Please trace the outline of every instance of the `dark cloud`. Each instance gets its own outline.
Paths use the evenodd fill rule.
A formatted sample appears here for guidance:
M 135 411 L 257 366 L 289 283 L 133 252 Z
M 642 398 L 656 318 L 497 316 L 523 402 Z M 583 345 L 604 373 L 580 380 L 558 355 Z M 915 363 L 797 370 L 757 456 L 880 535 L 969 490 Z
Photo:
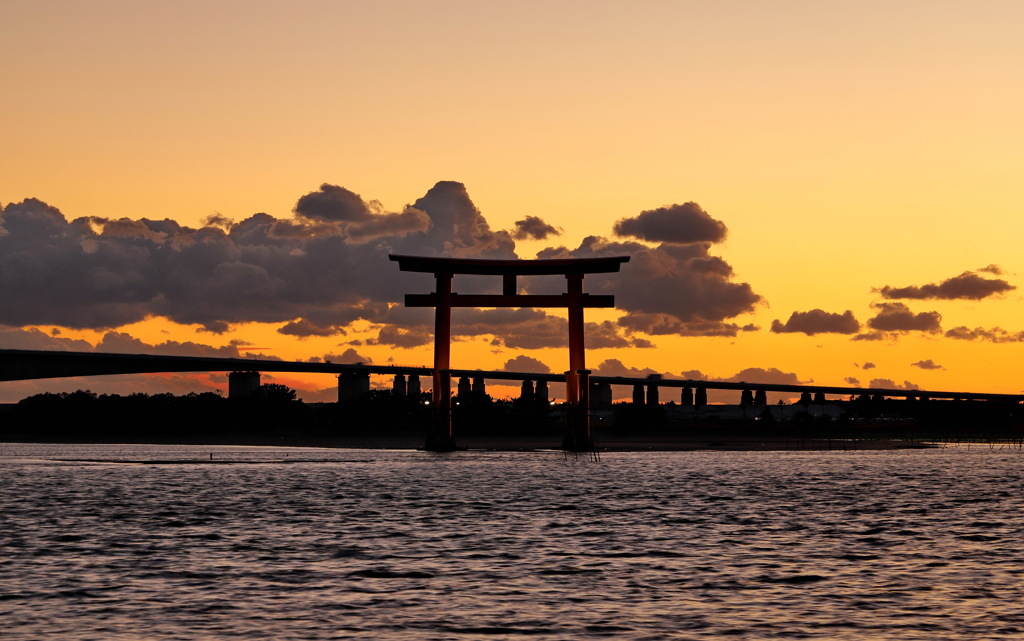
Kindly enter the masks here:
M 235 322 L 289 322 L 288 333 L 314 335 L 314 328 L 342 327 L 359 317 L 377 323 L 387 312 L 387 303 L 400 301 L 404 293 L 431 287 L 430 275 L 402 273 L 387 257 L 388 252 L 479 257 L 514 258 L 514 242 L 506 232 L 492 232 L 460 183 L 442 182 L 401 213 L 387 214 L 344 188 L 327 185 L 299 200 L 295 219 L 279 219 L 261 212 L 233 224 L 220 217 L 203 227 L 193 229 L 170 220 L 81 218 L 69 222 L 59 210 L 34 198 L 5 206 L 0 217 L 0 323 L 14 326 L 48 324 L 75 328 L 110 329 L 158 315 L 182 324 L 197 324 L 217 333 Z
M 959 326 L 949 330 L 945 333 L 945 337 L 960 340 L 974 340 L 987 341 L 995 343 L 1009 343 L 1024 342 L 1024 331 L 1010 332 L 1002 329 L 998 327 L 989 329 L 979 327 L 972 329 L 965 326 Z
M 627 255 L 632 257 L 619 273 L 587 276 L 587 290 L 593 293 L 611 293 L 615 295 L 616 307 L 628 313 L 619 323 L 633 330 L 672 333 L 668 328 L 673 327 L 680 333 L 699 333 L 696 328 L 717 335 L 746 330 L 751 327 L 730 328 L 722 325 L 723 321 L 753 310 L 763 299 L 753 291 L 749 284 L 732 282 L 733 272 L 731 266 L 720 258 L 708 254 L 709 245 L 701 244 L 683 246 L 664 244 L 654 248 L 635 242 L 618 243 L 592 236 L 584 239 L 578 248 L 570 250 L 563 247 L 546 249 L 538 254 L 538 258 L 592 257 Z
M 305 195 L 299 198 L 294 210 L 297 215 L 310 220 L 359 222 L 368 220 L 373 217 L 373 212 L 363 199 L 357 194 L 340 186 L 324 183 L 319 190 Z
M 330 353 L 326 354 L 322 357 L 324 362 L 343 364 L 358 364 L 356 363 L 368 364 L 372 363 L 372 359 L 359 354 L 354 348 L 347 348 L 341 355 Z
M 858 378 L 854 377 L 845 377 L 844 380 L 848 385 L 855 386 L 860 386 L 860 382 Z
M 771 331 L 777 333 L 804 333 L 808 335 L 823 333 L 854 334 L 860 330 L 860 324 L 853 315 L 852 311 L 848 310 L 842 314 L 826 312 L 820 309 L 814 309 L 806 312 L 793 312 L 785 324 L 776 319 L 772 321 Z
M 288 323 L 277 329 L 278 333 L 295 336 L 301 338 L 306 338 L 312 336 L 321 336 L 346 335 L 347 333 L 343 326 L 333 325 L 320 326 L 306 319 L 301 319 Z
M 715 243 L 723 241 L 727 235 L 727 229 L 724 223 L 713 218 L 696 203 L 688 202 L 681 205 L 677 204 L 642 212 L 636 217 L 622 219 L 615 223 L 613 231 L 617 236 L 632 237 L 651 242 L 678 244 Z
M 865 370 L 872 369 L 876 368 L 876 364 L 872 362 L 866 362 L 860 367 Z
M 508 360 L 502 367 L 500 371 L 515 372 L 538 373 L 551 373 L 551 369 L 544 363 L 534 358 L 524 355 L 520 355 Z
M 281 323 L 280 333 L 298 337 L 340 335 L 356 319 L 387 326 L 371 343 L 407 347 L 429 344 L 432 330 L 429 310 L 394 307 L 409 292 L 430 292 L 434 281 L 430 274 L 402 273 L 387 257 L 389 253 L 487 258 L 515 258 L 515 241 L 508 232 L 492 230 L 459 182 L 441 181 L 403 211 L 394 214 L 342 187 L 326 184 L 299 199 L 293 218 L 279 218 L 260 212 L 235 223 L 215 213 L 198 229 L 171 220 L 82 218 L 69 221 L 59 210 L 35 199 L 9 204 L 0 212 L 0 323 L 13 326 L 48 324 L 74 328 L 111 329 L 158 316 L 220 334 L 244 322 Z M 693 204 L 645 212 L 632 221 L 653 230 L 666 221 L 691 232 L 659 247 L 587 237 L 577 249 L 556 248 L 543 251 L 539 258 L 632 255 L 620 274 L 587 276 L 587 291 L 616 294 L 617 306 L 627 313 L 616 323 L 587 323 L 589 348 L 645 348 L 654 346 L 646 337 L 634 335 L 731 336 L 758 328 L 729 321 L 763 301 L 747 283 L 735 282 L 731 265 L 708 252 L 709 242 L 693 242 L 694 238 L 714 240 L 724 237 L 724 227 Z M 567 340 L 566 320 L 537 310 L 477 310 L 455 315 L 455 337 L 493 336 L 497 345 L 518 350 L 564 346 Z M 538 293 L 553 284 L 525 278 L 520 283 L 523 290 Z M 472 290 L 481 279 L 456 277 L 456 291 Z M 543 220 L 527 217 L 521 230 L 543 230 Z M 564 290 L 564 279 L 552 278 L 557 294 Z
M 946 369 L 941 365 L 937 364 L 931 359 L 927 359 L 912 363 L 911 366 L 926 370 L 935 370 Z
M 878 341 L 887 339 L 887 334 L 877 331 L 869 332 L 856 335 L 850 340 L 859 341 Z
M 367 344 L 374 345 L 386 345 L 401 348 L 411 348 L 431 344 L 433 343 L 433 337 L 429 331 L 418 329 L 404 329 L 388 325 L 384 325 L 379 331 L 377 338 L 366 340 Z
M 58 351 L 92 351 L 93 345 L 87 341 L 79 339 L 69 339 L 54 335 L 47 334 L 35 328 L 20 329 L 0 326 L 0 346 L 5 349 L 41 350 Z
M 516 240 L 544 240 L 551 236 L 561 236 L 562 230 L 544 222 L 541 218 L 534 216 L 527 216 L 523 219 L 514 222 L 515 229 L 511 236 Z
M 927 284 L 922 286 L 894 287 L 886 286 L 878 290 L 885 299 L 938 299 L 953 300 L 957 299 L 972 300 L 979 300 L 987 297 L 1005 293 L 1017 288 L 1003 279 L 986 278 L 975 272 L 968 271 L 956 276 L 945 280 L 938 284 Z M 991 265 L 978 271 L 999 275 L 1003 273 L 997 265 Z
M 937 312 L 923 312 L 915 314 L 903 303 L 893 302 L 895 303 L 876 303 L 871 306 L 879 310 L 876 316 L 866 322 L 871 329 L 883 332 L 902 332 L 917 331 L 933 333 L 941 331 L 941 315 Z
M 736 374 L 728 378 L 720 379 L 712 379 L 725 382 L 761 383 L 770 384 L 768 383 L 794 385 L 805 384 L 809 381 L 801 381 L 795 373 L 788 372 L 784 372 L 776 368 L 765 368 L 751 367 L 742 370 Z
M 595 376 L 622 377 L 645 378 L 652 375 L 666 375 L 649 368 L 635 368 L 624 365 L 620 359 L 607 359 L 591 370 Z
M 883 378 L 873 379 L 868 383 L 868 388 L 877 389 L 906 390 L 918 390 L 921 388 L 916 384 L 906 381 L 902 384 L 897 383 L 891 379 Z
M 754 331 L 760 329 L 755 325 L 749 324 L 741 326 L 737 324 L 718 321 L 683 322 L 668 314 L 655 314 L 634 313 L 618 318 L 618 323 L 629 332 L 640 332 L 650 335 L 702 336 L 735 337 L 739 332 Z

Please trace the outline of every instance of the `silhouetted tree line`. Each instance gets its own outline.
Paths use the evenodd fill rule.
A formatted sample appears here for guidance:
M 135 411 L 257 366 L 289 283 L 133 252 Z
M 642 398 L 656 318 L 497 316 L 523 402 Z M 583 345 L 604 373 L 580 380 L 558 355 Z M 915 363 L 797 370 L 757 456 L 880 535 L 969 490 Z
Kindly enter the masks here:
M 13 438 L 49 440 L 161 440 L 181 438 L 203 438 L 242 435 L 286 434 L 307 429 L 316 423 L 312 410 L 297 399 L 296 391 L 280 384 L 265 384 L 245 399 L 228 399 L 211 392 L 184 394 L 97 394 L 87 389 L 68 393 L 44 393 L 25 398 L 4 414 L 0 434 Z
M 429 394 L 398 395 L 389 390 L 374 390 L 346 403 L 304 404 L 291 387 L 270 383 L 262 385 L 247 398 L 229 399 L 215 393 L 102 395 L 86 390 L 58 394 L 46 393 L 28 397 L 0 415 L 0 439 L 31 440 L 158 442 L 180 439 L 224 439 L 252 437 L 322 437 L 399 432 L 426 432 L 433 415 Z M 1019 404 L 988 401 L 922 401 L 858 399 L 828 403 L 840 407 L 842 413 L 837 419 L 811 411 L 814 404 L 794 405 L 783 421 L 766 409 L 751 410 L 749 418 L 737 420 L 720 419 L 711 414 L 684 420 L 668 420 L 664 407 L 616 403 L 611 427 L 594 421 L 595 430 L 610 429 L 617 433 L 722 433 L 809 438 L 1011 439 L 1024 438 L 1024 408 Z M 452 418 L 455 435 L 560 435 L 564 427 L 564 415 L 544 399 L 496 400 L 483 393 L 473 392 L 453 397 Z

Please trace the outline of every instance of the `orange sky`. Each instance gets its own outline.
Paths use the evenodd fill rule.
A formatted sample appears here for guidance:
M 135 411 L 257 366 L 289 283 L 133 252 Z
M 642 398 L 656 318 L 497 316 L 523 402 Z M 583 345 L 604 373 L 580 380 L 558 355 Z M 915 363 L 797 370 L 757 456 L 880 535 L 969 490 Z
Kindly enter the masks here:
M 616 222 L 691 201 L 728 230 L 702 250 L 733 270 L 715 286 L 746 284 L 761 301 L 715 321 L 741 328 L 726 336 L 690 335 L 631 332 L 618 319 L 653 308 L 657 301 L 636 300 L 630 309 L 588 313 L 588 320 L 609 322 L 627 346 L 590 349 L 592 368 L 616 358 L 625 368 L 717 378 L 771 376 L 830 385 L 883 380 L 930 389 L 1019 393 L 1018 367 L 1023 353 L 1020 166 L 1024 165 L 1023 5 L 1018 2 L 515 2 L 23 2 L 6 0 L 0 4 L 0 79 L 6 95 L 0 103 L 0 205 L 10 207 L 32 197 L 60 210 L 66 221 L 91 216 L 97 235 L 110 220 L 170 219 L 196 230 L 215 214 L 239 223 L 258 212 L 292 222 L 300 198 L 334 184 L 379 204 L 372 215 L 399 214 L 442 181 L 458 181 L 494 235 L 533 215 L 561 233 L 514 243 L 521 259 L 555 246 L 577 251 L 588 236 L 649 247 L 653 261 L 679 272 L 669 244 L 648 225 L 640 235 L 615 235 Z M 334 333 L 299 337 L 277 331 L 306 315 L 302 301 L 243 314 L 245 285 L 238 286 L 235 309 L 218 310 L 213 289 L 190 305 L 156 275 L 129 270 L 127 259 L 100 261 L 90 240 L 50 252 L 8 213 L 0 221 L 2 304 L 0 348 L 93 348 L 111 331 L 139 339 L 138 349 L 261 348 L 258 352 L 291 360 L 354 352 L 373 361 L 428 365 L 431 347 L 382 344 L 381 328 L 394 326 L 381 310 L 353 322 L 339 304 L 319 317 L 336 316 Z M 501 368 L 513 357 L 528 356 L 557 371 L 565 369 L 565 347 L 513 347 L 497 325 L 493 334 L 468 336 L 452 349 L 455 367 Z M 773 322 L 816 310 L 835 320 L 849 309 L 859 327 L 845 333 L 772 332 Z M 285 276 L 250 257 L 223 259 L 206 272 L 195 264 L 197 282 L 264 270 L 288 292 L 312 276 Z M 619 301 L 657 286 L 636 260 L 625 267 Z M 46 389 L 65 389 L 67 382 L 0 383 L 0 402 Z M 142 384 L 135 378 L 73 383 L 111 391 Z M 144 385 L 178 391 L 193 380 L 165 377 Z M 677 272 L 665 297 L 695 296 Z M 331 387 L 332 380 L 292 378 L 284 381 L 308 388 Z M 219 334 L 199 329 L 219 314 L 230 326 Z M 662 221 L 679 230 L 690 223 L 670 208 Z M 886 288 L 916 287 L 912 297 L 884 298 Z M 413 237 L 404 232 L 358 242 L 390 243 Z M 389 282 L 399 281 L 393 263 L 374 267 Z M 97 302 L 121 305 L 119 315 L 99 314 Z M 126 249 L 129 241 L 107 229 L 111 247 Z M 47 304 L 41 291 L 70 289 Z M 966 272 L 976 288 L 955 289 Z M 407 292 L 423 289 L 410 276 Z

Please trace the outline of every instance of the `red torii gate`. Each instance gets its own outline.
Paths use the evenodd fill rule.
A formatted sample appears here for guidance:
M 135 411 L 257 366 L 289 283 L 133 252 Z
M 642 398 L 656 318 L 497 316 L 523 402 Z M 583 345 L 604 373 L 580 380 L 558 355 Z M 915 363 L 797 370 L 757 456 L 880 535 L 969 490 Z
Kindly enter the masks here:
M 450 365 L 451 309 L 455 307 L 539 307 L 568 309 L 569 369 L 566 373 L 569 428 L 564 447 L 576 451 L 592 450 L 594 446 L 589 423 L 589 372 L 585 367 L 584 308 L 609 308 L 614 306 L 614 296 L 583 293 L 584 274 L 618 272 L 622 263 L 629 262 L 630 256 L 533 260 L 478 259 L 389 255 L 390 260 L 398 262 L 401 271 L 433 273 L 436 280 L 436 292 L 429 294 L 406 294 L 405 302 L 406 307 L 435 307 L 435 339 L 432 398 L 434 409 L 432 429 L 427 438 L 426 450 L 449 451 L 455 448 L 451 422 L 451 382 Z M 503 294 L 458 294 L 451 291 L 454 274 L 503 276 Z M 565 275 L 568 293 L 554 295 L 517 293 L 517 276 L 533 276 L 538 275 Z

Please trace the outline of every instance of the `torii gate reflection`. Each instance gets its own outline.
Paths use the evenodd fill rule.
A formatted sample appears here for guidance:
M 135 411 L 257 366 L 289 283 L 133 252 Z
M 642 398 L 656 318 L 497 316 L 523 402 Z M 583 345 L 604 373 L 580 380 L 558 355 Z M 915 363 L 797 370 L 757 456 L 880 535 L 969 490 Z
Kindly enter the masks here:
M 451 311 L 452 307 L 531 307 L 564 308 L 568 309 L 569 369 L 566 373 L 568 416 L 568 430 L 563 448 L 574 451 L 586 451 L 595 448 L 589 422 L 589 372 L 585 367 L 584 308 L 609 308 L 614 306 L 614 297 L 610 295 L 592 295 L 583 292 L 584 274 L 619 272 L 621 264 L 629 261 L 630 256 L 534 260 L 507 260 L 389 255 L 390 260 L 398 262 L 401 271 L 433 273 L 436 280 L 436 291 L 431 294 L 406 294 L 405 302 L 406 307 L 435 307 L 435 337 L 433 379 L 433 420 L 425 448 L 434 451 L 452 451 L 455 447 L 451 421 L 451 382 L 450 365 Z M 457 294 L 452 291 L 453 276 L 457 274 L 503 276 L 502 294 Z M 534 276 L 539 275 L 564 275 L 567 281 L 567 293 L 558 295 L 519 294 L 517 290 L 517 276 Z

